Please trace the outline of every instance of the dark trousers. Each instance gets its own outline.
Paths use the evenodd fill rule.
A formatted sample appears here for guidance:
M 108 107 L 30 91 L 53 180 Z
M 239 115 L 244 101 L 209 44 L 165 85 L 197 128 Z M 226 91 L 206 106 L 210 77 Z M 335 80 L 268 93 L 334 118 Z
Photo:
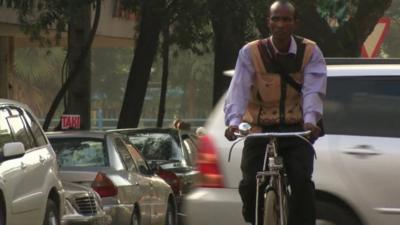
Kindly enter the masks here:
M 315 153 L 313 147 L 300 138 L 291 137 L 289 138 L 280 138 L 277 143 L 278 153 L 283 159 L 285 170 L 288 177 L 289 183 L 291 190 L 291 195 L 289 201 L 289 214 L 288 225 L 315 225 L 315 206 L 314 183 L 312 182 L 313 162 Z M 266 146 L 268 140 L 261 138 L 252 138 L 245 141 L 242 155 L 241 168 L 243 177 L 239 185 L 239 191 L 243 204 L 243 214 L 245 221 L 250 223 L 255 224 L 255 209 L 256 187 L 256 173 L 262 170 Z M 290 131 L 301 130 L 301 127 L 291 127 L 288 129 L 274 129 L 269 131 Z M 263 212 L 259 210 L 259 225 L 261 225 L 263 220 L 262 216 Z M 260 193 L 259 205 L 263 206 L 262 193 Z

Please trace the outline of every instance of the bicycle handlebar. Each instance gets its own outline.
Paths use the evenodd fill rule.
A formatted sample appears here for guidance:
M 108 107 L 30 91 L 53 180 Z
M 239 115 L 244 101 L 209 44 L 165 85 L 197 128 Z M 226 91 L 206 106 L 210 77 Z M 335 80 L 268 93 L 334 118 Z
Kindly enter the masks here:
M 234 132 L 235 136 L 239 137 L 243 137 L 247 138 L 252 137 L 287 137 L 300 136 L 305 137 L 311 134 L 311 131 L 309 130 L 305 131 L 293 132 L 274 132 L 256 133 L 250 133 L 246 135 L 239 132 Z
M 232 151 L 234 146 L 239 142 L 247 138 L 252 138 L 252 137 L 256 138 L 260 138 L 262 137 L 266 138 L 275 137 L 298 137 L 302 139 L 311 145 L 312 145 L 308 139 L 305 137 L 309 137 L 311 135 L 311 131 L 309 130 L 305 131 L 291 132 L 273 132 L 253 133 L 249 133 L 251 128 L 250 124 L 245 123 L 243 123 L 239 125 L 239 132 L 234 132 L 234 135 L 239 138 L 238 140 L 233 143 L 230 149 L 228 159 L 228 163 L 230 160 Z

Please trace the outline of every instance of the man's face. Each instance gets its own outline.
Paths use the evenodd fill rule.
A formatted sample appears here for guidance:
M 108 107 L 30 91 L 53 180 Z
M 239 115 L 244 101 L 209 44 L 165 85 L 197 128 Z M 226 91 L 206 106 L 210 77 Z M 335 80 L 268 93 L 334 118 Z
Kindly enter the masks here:
M 285 40 L 290 38 L 290 37 L 294 31 L 295 26 L 294 9 L 294 8 L 289 5 L 285 4 L 276 4 L 278 5 L 273 5 L 270 10 L 270 15 L 268 19 L 268 27 L 271 33 L 274 38 L 279 39 Z

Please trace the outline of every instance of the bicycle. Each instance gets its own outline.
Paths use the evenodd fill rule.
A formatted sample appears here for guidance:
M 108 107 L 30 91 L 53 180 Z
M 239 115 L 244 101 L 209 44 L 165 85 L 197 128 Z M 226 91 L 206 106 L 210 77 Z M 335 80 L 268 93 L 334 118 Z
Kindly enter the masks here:
M 230 161 L 231 153 L 236 144 L 248 138 L 269 138 L 266 149 L 262 171 L 257 172 L 256 178 L 257 182 L 256 189 L 256 199 L 259 199 L 260 187 L 265 183 L 267 178 L 269 177 L 269 181 L 264 190 L 264 218 L 263 225 L 287 225 L 289 206 L 288 198 L 290 194 L 289 188 L 284 170 L 282 157 L 278 156 L 276 145 L 278 137 L 299 137 L 311 145 L 311 142 L 306 137 L 310 135 L 312 131 L 288 132 L 277 132 L 255 133 L 250 133 L 251 126 L 246 123 L 241 123 L 239 126 L 239 132 L 235 133 L 238 138 L 238 140 L 233 143 L 229 152 L 228 161 Z M 258 214 L 259 204 L 256 200 L 255 220 L 255 224 L 258 224 Z M 266 167 L 268 159 L 268 169 Z

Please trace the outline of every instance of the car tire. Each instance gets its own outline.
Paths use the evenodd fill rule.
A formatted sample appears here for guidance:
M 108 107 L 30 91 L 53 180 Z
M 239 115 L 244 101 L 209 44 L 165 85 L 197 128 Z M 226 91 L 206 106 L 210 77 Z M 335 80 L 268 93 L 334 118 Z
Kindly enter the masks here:
M 266 195 L 265 193 L 264 210 L 264 224 L 267 225 L 278 225 L 279 223 L 279 216 L 278 202 L 278 197 L 274 190 L 271 189 L 267 191 Z
M 60 225 L 60 218 L 58 209 L 56 204 L 52 199 L 48 199 L 46 207 L 45 217 L 44 218 L 43 225 Z
M 337 204 L 331 202 L 321 201 L 317 201 L 316 204 L 316 209 L 317 225 L 362 225 L 358 219 L 352 212 Z
M 135 208 L 132 214 L 131 223 L 129 224 L 134 225 L 140 225 L 140 214 L 139 210 L 135 207 Z
M 171 200 L 170 201 L 169 199 L 166 213 L 165 224 L 166 225 L 176 225 L 177 223 L 177 216 L 175 206 Z
M 5 225 L 6 223 L 6 209 L 4 201 L 0 196 L 0 225 Z

